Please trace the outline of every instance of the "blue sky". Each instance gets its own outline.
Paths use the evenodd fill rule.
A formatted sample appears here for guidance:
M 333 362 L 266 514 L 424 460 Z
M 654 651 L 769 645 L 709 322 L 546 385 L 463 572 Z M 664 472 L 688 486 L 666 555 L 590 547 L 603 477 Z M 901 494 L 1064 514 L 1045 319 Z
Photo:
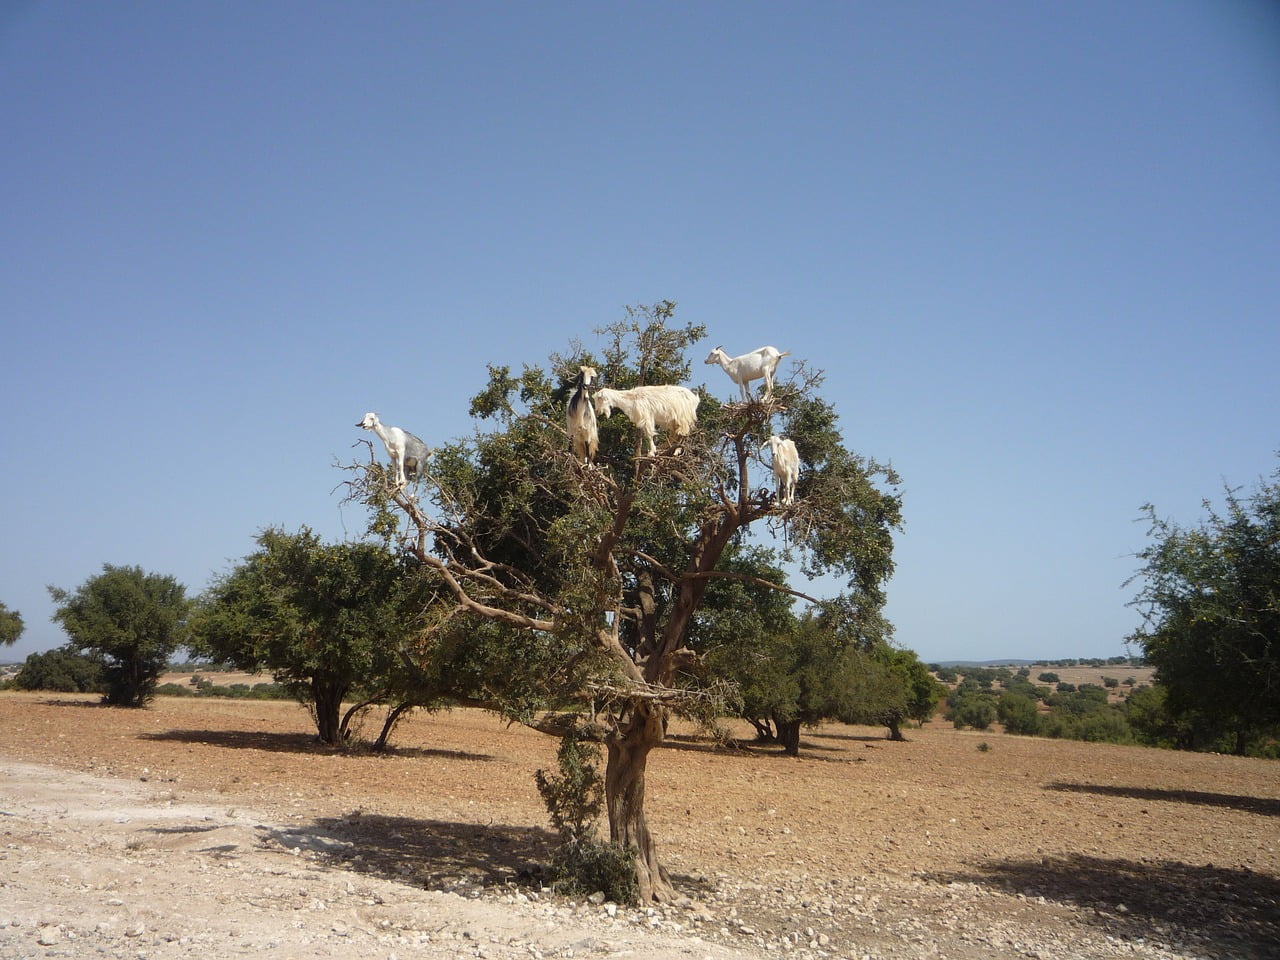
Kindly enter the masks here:
M 0 4 L 0 404 L 0 600 L 23 614 L 28 629 L 7 660 L 64 643 L 45 585 L 74 588 L 112 562 L 174 575 L 194 594 L 249 551 L 260 528 L 310 526 L 331 539 L 359 534 L 364 514 L 342 505 L 335 461 L 359 456 L 356 422 L 368 409 L 434 443 L 470 432 L 466 401 L 484 382 L 486 364 L 542 363 L 636 305 L 669 299 L 733 354 L 770 342 L 822 369 L 851 447 L 900 471 L 906 510 L 888 608 L 900 642 L 928 659 L 1120 655 L 1137 619 L 1126 582 L 1147 539 L 1140 506 L 1194 523 L 1203 499 L 1273 472 L 1280 443 L 1280 6 L 1260 0 L 1082 2 L 598 3 L 11 2 Z M 727 399 L 735 389 L 718 369 L 697 365 L 696 378 Z

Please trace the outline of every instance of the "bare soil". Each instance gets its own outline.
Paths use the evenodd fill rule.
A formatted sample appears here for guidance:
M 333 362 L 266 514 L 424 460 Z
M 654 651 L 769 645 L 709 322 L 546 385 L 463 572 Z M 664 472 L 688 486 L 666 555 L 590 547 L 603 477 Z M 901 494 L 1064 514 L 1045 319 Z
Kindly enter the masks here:
M 104 708 L 91 697 L 0 692 L 0 957 L 266 958 L 611 957 L 1015 958 L 1280 958 L 1280 765 L 1266 761 L 956 731 L 938 720 L 892 744 L 879 729 L 828 725 L 804 734 L 799 759 L 748 743 L 716 744 L 680 727 L 649 762 L 650 823 L 683 898 L 675 904 L 637 909 L 553 896 L 537 884 L 554 839 L 532 773 L 554 766 L 555 741 L 473 710 L 414 716 L 397 728 L 391 755 L 334 752 L 317 744 L 308 714 L 294 703 L 167 698 L 139 711 Z

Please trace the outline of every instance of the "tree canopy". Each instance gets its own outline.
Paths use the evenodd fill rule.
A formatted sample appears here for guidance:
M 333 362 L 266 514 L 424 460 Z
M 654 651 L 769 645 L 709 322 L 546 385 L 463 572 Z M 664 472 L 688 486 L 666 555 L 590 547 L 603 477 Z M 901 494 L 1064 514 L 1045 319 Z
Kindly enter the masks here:
M 1138 575 L 1143 585 L 1135 601 L 1146 622 L 1130 639 L 1141 645 L 1148 661 L 1157 668 L 1157 681 L 1167 689 L 1166 707 L 1175 716 L 1194 720 L 1204 747 L 1220 736 L 1230 737 L 1232 750 L 1243 752 L 1251 739 L 1280 727 L 1280 468 L 1269 482 L 1263 480 L 1250 495 L 1229 487 L 1225 492 L 1225 508 L 1221 511 L 1206 500 L 1207 518 L 1190 528 L 1160 517 L 1150 504 L 1144 508 L 1154 542 L 1137 555 L 1146 563 Z
M 4 603 L 0 601 L 0 645 L 12 645 L 19 639 L 24 630 L 24 623 L 21 614 L 17 611 L 10 611 Z
M 186 619 L 190 605 L 184 586 L 170 576 L 144 572 L 140 567 L 104 564 L 102 573 L 90 578 L 72 592 L 51 586 L 47 590 L 58 607 L 52 619 L 61 624 L 73 645 L 83 651 L 92 651 L 105 658 L 106 703 L 140 708 L 152 698 L 159 678 L 170 657 L 185 639 Z
M 407 637 L 416 630 L 427 599 L 422 579 L 407 575 L 406 561 L 381 544 L 368 542 L 327 544 L 306 527 L 294 534 L 271 528 L 257 536 L 258 550 L 216 582 L 202 596 L 192 623 L 192 650 L 248 671 L 270 670 L 275 680 L 311 709 L 321 741 L 338 746 L 348 737 L 352 720 L 365 707 L 395 699 L 394 707 L 426 702 L 426 691 L 412 686 L 399 653 Z M 353 695 L 357 703 L 343 714 L 342 703 Z M 385 743 L 386 727 L 378 743 Z
M 822 374 L 797 361 L 768 397 L 725 404 L 701 387 L 697 426 L 691 437 L 645 457 L 634 429 L 621 414 L 599 419 L 600 452 L 590 466 L 571 454 L 565 424 L 565 398 L 580 365 L 593 366 L 610 388 L 687 383 L 692 377 L 687 352 L 705 334 L 702 326 L 675 326 L 673 303 L 629 309 L 627 319 L 597 331 L 602 345 L 550 358 L 550 372 L 529 365 L 518 375 L 503 367 L 490 368 L 488 385 L 472 400 L 471 413 L 489 426 L 436 450 L 421 493 L 392 485 L 377 460 L 353 466 L 352 495 L 369 503 L 371 531 L 397 539 L 447 600 L 414 643 L 424 661 L 448 637 L 501 637 L 519 690 L 492 691 L 538 728 L 595 739 L 606 746 L 605 795 L 612 840 L 633 849 L 641 897 L 661 900 L 671 892 L 644 815 L 647 754 L 661 741 L 668 712 L 709 710 L 707 691 L 680 682 L 702 659 L 693 645 L 709 587 L 721 579 L 754 584 L 787 596 L 807 596 L 781 575 L 766 580 L 732 566 L 736 551 L 757 530 L 777 545 L 778 557 L 808 578 L 834 574 L 845 586 L 826 608 L 856 630 L 881 631 L 884 584 L 892 570 L 892 532 L 899 526 L 901 506 L 894 471 L 845 448 L 834 410 L 818 394 Z M 793 506 L 774 497 L 761 445 L 775 431 L 794 439 L 803 463 Z M 488 630 L 458 631 L 458 619 L 488 624 Z M 722 373 L 714 382 L 721 393 L 737 393 Z

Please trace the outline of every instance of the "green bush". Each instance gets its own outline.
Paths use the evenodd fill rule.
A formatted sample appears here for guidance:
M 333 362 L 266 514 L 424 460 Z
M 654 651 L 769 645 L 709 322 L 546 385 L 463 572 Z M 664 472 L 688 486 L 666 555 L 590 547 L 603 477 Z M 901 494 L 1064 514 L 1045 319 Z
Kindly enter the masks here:
M 631 849 L 620 844 L 590 838 L 571 844 L 563 844 L 553 853 L 550 866 L 555 889 L 566 894 L 584 894 L 603 893 L 606 899 L 616 903 L 633 904 L 638 898 L 634 858 Z
M 562 739 L 557 756 L 559 776 L 540 769 L 534 774 L 536 783 L 561 842 L 551 857 L 551 877 L 554 888 L 566 894 L 589 894 L 600 892 L 616 903 L 634 903 L 638 896 L 633 852 L 627 846 L 599 840 L 596 835 L 598 819 L 603 805 L 603 784 L 598 771 L 599 749 L 595 744 L 580 740 L 576 730 L 570 730 Z
M 969 695 L 952 702 L 951 720 L 956 728 L 971 727 L 976 730 L 987 730 L 996 719 L 997 710 L 994 698 L 987 695 Z
M 1037 679 L 1042 683 L 1051 684 L 1058 684 L 1060 680 L 1059 674 L 1052 672 L 1044 672 L 1039 674 Z
M 1021 693 L 1005 692 L 1001 697 L 997 707 L 997 714 L 1007 733 L 1025 735 L 1035 735 L 1039 730 L 1039 716 L 1035 700 Z
M 106 693 L 106 679 L 103 661 L 100 657 L 82 654 L 73 645 L 69 644 L 43 653 L 34 653 L 28 656 L 13 681 L 15 688 L 23 690 L 41 690 L 59 692 Z

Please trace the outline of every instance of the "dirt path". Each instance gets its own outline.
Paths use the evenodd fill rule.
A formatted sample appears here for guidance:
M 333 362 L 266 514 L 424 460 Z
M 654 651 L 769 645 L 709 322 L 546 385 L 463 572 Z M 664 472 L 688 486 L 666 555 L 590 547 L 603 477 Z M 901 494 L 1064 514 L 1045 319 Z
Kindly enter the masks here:
M 555 898 L 515 883 L 519 871 L 545 859 L 551 840 L 531 772 L 554 763 L 554 742 L 471 711 L 415 718 L 398 731 L 394 756 L 333 754 L 316 746 L 305 714 L 292 704 L 163 699 L 146 711 L 109 710 L 84 699 L 0 693 L 0 957 L 232 958 L 417 957 L 801 957 L 1075 960 L 1119 956 L 1172 960 L 1280 957 L 1280 768 L 1275 763 L 927 729 L 896 745 L 863 728 L 829 727 L 805 735 L 800 761 L 757 750 L 726 751 L 679 732 L 650 765 L 651 820 L 685 900 L 658 910 Z

